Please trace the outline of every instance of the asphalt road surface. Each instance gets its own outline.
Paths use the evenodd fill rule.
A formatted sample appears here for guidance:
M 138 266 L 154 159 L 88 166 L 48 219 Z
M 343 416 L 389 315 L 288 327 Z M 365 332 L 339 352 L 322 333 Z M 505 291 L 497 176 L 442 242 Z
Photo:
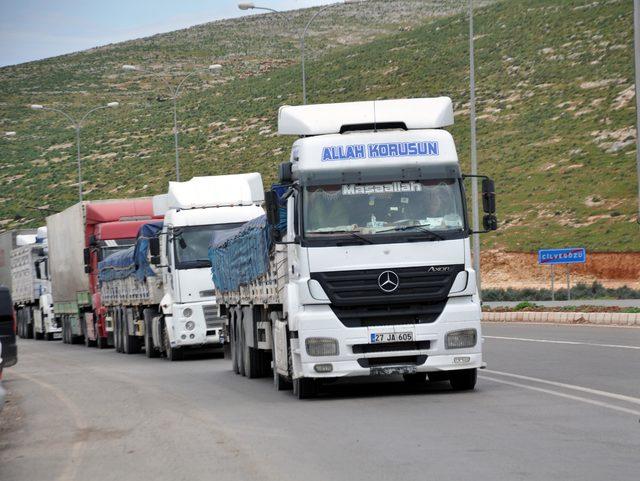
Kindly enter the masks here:
M 321 399 L 298 401 L 289 392 L 275 392 L 270 379 L 250 380 L 232 374 L 228 360 L 207 358 L 174 363 L 53 342 L 21 341 L 19 365 L 5 371 L 5 384 L 11 399 L 0 416 L 0 481 L 257 480 L 612 480 L 637 480 L 640 467 L 640 329 L 578 326 L 488 324 L 484 325 L 486 369 L 481 374 L 476 392 L 452 393 L 446 383 L 435 383 L 413 390 L 398 379 L 387 381 L 366 378 L 357 383 L 332 385 Z

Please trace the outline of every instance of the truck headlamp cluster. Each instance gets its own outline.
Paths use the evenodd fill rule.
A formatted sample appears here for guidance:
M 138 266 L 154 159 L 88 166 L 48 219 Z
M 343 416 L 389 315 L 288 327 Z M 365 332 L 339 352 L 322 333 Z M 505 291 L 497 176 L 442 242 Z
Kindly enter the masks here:
M 339 352 L 339 347 L 337 339 L 321 337 L 306 338 L 305 343 L 307 354 L 311 356 L 336 356 Z
M 462 330 L 452 331 L 447 333 L 445 337 L 445 345 L 446 349 L 457 349 L 474 347 L 477 342 L 477 333 L 476 329 L 464 329 Z
M 184 318 L 189 318 L 192 316 L 193 312 L 193 311 L 191 308 L 187 307 L 188 308 L 183 309 L 182 314 Z

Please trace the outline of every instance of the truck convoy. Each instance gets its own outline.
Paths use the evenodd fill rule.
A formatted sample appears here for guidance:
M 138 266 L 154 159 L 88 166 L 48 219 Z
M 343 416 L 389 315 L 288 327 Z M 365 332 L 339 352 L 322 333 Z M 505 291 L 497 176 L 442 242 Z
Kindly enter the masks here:
M 19 246 L 11 251 L 11 259 L 12 295 L 17 322 L 17 331 L 20 337 L 52 340 L 60 337 L 61 329 L 54 316 L 49 273 L 47 233 L 46 227 L 40 227 L 35 236 L 29 235 L 18 236 L 18 242 Z
M 148 357 L 155 357 L 162 353 L 169 360 L 181 359 L 188 349 L 221 348 L 224 342 L 223 321 L 218 315 L 218 308 L 211 283 L 208 250 L 211 238 L 237 229 L 249 220 L 262 214 L 263 190 L 260 174 L 250 174 L 198 177 L 185 182 L 170 182 L 168 192 L 153 198 L 154 215 L 164 217 L 164 222 L 147 223 L 139 231 L 135 245 L 107 257 L 99 264 L 99 288 L 102 306 L 106 309 L 108 322 L 114 325 L 114 341 L 117 350 L 128 354 L 140 352 L 143 346 Z
M 349 376 L 402 374 L 407 381 L 448 380 L 454 390 L 474 389 L 478 368 L 483 367 L 481 343 L 481 309 L 471 255 L 465 192 L 454 141 L 444 127 L 454 124 L 452 105 L 448 97 L 280 107 L 278 122 L 279 134 L 302 136 L 293 143 L 290 160 L 280 166 L 280 185 L 265 194 L 267 215 L 250 221 L 240 231 L 213 239 L 210 249 L 211 271 L 221 315 L 227 318 L 233 370 L 250 378 L 272 373 L 277 390 L 291 386 L 299 399 L 315 396 L 322 382 Z M 482 183 L 485 232 L 496 228 L 494 183 L 486 177 Z
M 153 210 L 151 198 L 116 200 L 85 201 L 74 205 L 61 212 L 48 217 L 47 222 L 49 253 L 49 262 L 53 301 L 56 322 L 62 327 L 62 338 L 65 343 L 75 343 L 83 340 L 87 346 L 95 344 L 101 349 L 113 344 L 113 330 L 106 324 L 105 310 L 102 306 L 98 286 L 98 262 L 113 252 L 127 248 L 135 242 L 136 235 L 141 226 L 153 219 Z

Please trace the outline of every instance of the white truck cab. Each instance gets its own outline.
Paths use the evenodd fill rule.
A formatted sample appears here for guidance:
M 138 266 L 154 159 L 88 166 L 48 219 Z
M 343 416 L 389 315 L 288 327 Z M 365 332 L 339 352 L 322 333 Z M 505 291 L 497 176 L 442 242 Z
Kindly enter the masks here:
M 260 173 L 233 175 L 197 177 L 185 182 L 170 182 L 168 193 L 153 197 L 154 215 L 164 215 L 164 222 L 159 241 L 158 271 L 162 279 L 163 292 L 159 307 L 166 327 L 168 357 L 175 353 L 170 352 L 185 347 L 208 345 L 220 345 L 224 342 L 223 321 L 218 315 L 218 308 L 211 282 L 208 251 L 211 240 L 216 231 L 223 232 L 241 227 L 245 222 L 262 214 L 263 191 Z M 154 332 L 156 338 L 162 338 L 160 332 Z
M 453 137 L 443 128 L 454 123 L 452 105 L 448 97 L 280 107 L 279 134 L 301 136 L 293 144 L 290 161 L 280 167 L 280 182 L 289 188 L 285 196 L 268 194 L 266 207 L 269 226 L 280 224 L 279 207 L 286 203 L 287 228 L 273 229 L 270 271 L 234 291 L 219 294 L 219 300 L 228 303 L 232 349 L 241 371 L 251 376 L 269 371 L 267 367 L 251 367 L 271 358 L 254 353 L 272 349 L 274 380 L 279 387 L 292 380 L 295 393 L 304 398 L 314 394 L 323 381 L 341 377 L 402 374 L 406 380 L 449 379 L 454 389 L 473 389 L 477 371 L 482 365 L 481 308 L 471 256 L 469 224 L 463 182 Z M 485 231 L 496 228 L 493 181 L 484 178 Z M 277 295 L 268 296 L 267 313 L 256 312 L 255 305 L 264 304 L 265 285 L 277 283 Z

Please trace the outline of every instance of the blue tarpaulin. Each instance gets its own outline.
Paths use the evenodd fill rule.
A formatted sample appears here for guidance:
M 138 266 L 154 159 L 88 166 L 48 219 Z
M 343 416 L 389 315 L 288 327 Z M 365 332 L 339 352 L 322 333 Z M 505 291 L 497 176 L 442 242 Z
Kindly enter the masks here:
M 147 277 L 155 275 L 148 261 L 149 239 L 158 236 L 162 228 L 162 222 L 155 222 L 144 224 L 139 230 L 135 244 L 128 248 L 110 255 L 100 262 L 98 266 L 99 270 L 99 277 L 100 281 L 108 281 L 118 279 L 124 279 L 134 274 L 139 281 L 143 281 Z
M 217 289 L 223 292 L 235 290 L 242 285 L 246 285 L 269 270 L 269 251 L 271 247 L 271 240 L 270 229 L 265 216 L 260 216 L 244 224 L 241 228 L 228 231 L 214 233 L 209 250 L 209 258 L 211 262 L 212 279 Z

